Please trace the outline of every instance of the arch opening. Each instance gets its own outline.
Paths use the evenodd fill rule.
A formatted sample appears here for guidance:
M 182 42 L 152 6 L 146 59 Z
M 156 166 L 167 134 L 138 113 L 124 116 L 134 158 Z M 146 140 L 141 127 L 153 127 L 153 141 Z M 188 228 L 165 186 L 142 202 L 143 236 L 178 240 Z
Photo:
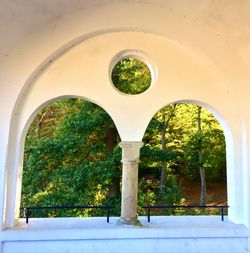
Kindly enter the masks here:
M 227 195 L 227 170 L 226 141 L 230 141 L 229 130 L 221 116 L 218 121 L 219 114 L 206 104 L 195 101 L 178 101 L 162 108 L 154 115 L 149 124 L 143 138 L 144 146 L 141 153 L 141 163 L 139 173 L 139 200 L 141 200 L 143 205 L 175 205 L 179 206 L 208 205 L 225 206 L 228 204 Z M 156 209 L 154 215 L 178 215 L 219 214 L 221 210 L 211 209 L 206 210 L 198 209 Z M 147 192 L 147 198 L 143 197 L 142 192 Z M 146 211 L 140 210 L 141 214 Z
M 21 207 L 40 206 L 104 206 L 111 205 L 115 207 L 111 212 L 115 215 L 119 212 L 121 167 L 120 162 L 120 149 L 116 147 L 120 141 L 119 134 L 113 121 L 106 111 L 92 102 L 75 97 L 55 101 L 46 106 L 41 110 L 36 109 L 36 114 L 27 131 L 24 149 L 23 172 L 21 203 Z M 102 210 L 96 209 L 69 209 L 57 210 L 53 209 L 37 212 L 33 212 L 32 217 L 79 217 L 107 215 Z

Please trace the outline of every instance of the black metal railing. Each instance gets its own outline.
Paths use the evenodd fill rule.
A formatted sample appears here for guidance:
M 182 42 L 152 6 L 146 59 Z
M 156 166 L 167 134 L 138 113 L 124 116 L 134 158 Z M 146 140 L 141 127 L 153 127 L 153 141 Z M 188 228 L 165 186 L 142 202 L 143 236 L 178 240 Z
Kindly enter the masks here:
M 221 216 L 221 220 L 224 221 L 224 210 L 229 208 L 229 206 L 208 206 L 192 205 L 188 206 L 168 205 L 159 205 L 157 206 L 142 206 L 142 208 L 147 209 L 147 214 L 148 222 L 150 222 L 151 210 L 152 209 L 182 209 L 180 208 L 187 209 L 191 209 L 195 208 L 206 209 L 208 208 L 213 209 L 219 209 L 220 211 Z
M 27 224 L 32 215 L 32 211 L 37 210 L 48 210 L 53 209 L 51 210 L 60 209 L 98 209 L 107 210 L 107 223 L 109 223 L 110 217 L 110 210 L 114 208 L 113 206 L 44 206 L 36 207 L 24 207 L 19 209 L 23 212 L 23 218 L 25 218 Z M 154 209 L 192 209 L 196 208 L 205 209 L 219 209 L 220 211 L 221 216 L 221 220 L 224 221 L 224 215 L 225 215 L 224 211 L 230 207 L 226 205 L 222 206 L 206 205 L 208 206 L 192 205 L 188 206 L 174 205 L 157 205 L 153 206 L 147 205 L 149 206 L 142 206 L 143 209 L 147 209 L 147 216 L 148 222 L 150 222 L 151 214 L 151 210 Z
M 107 223 L 109 223 L 110 217 L 110 210 L 114 208 L 113 206 L 42 206 L 38 207 L 24 207 L 19 209 L 23 212 L 23 216 L 26 220 L 26 223 L 28 223 L 30 217 L 31 219 L 32 215 L 32 211 L 37 210 L 48 210 L 53 209 L 51 210 L 60 209 L 98 209 L 107 210 Z

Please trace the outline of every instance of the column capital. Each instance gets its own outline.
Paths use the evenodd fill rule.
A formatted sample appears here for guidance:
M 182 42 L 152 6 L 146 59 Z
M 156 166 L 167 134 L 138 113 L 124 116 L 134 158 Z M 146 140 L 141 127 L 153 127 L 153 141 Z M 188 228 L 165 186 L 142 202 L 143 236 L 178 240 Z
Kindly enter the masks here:
M 122 162 L 128 164 L 128 163 L 132 164 L 135 163 L 139 163 L 140 152 L 140 148 L 143 146 L 143 142 L 139 141 L 124 141 L 119 144 L 122 149 Z
M 139 149 L 144 145 L 142 141 L 123 141 L 119 143 L 120 147 L 123 148 L 137 148 Z

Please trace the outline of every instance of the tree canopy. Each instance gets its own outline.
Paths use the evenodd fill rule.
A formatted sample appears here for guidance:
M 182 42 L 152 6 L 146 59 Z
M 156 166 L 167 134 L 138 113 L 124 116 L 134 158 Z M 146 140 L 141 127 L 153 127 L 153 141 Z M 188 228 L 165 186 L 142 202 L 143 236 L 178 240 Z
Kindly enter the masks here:
M 112 71 L 112 81 L 115 87 L 123 93 L 132 95 L 139 94 L 145 91 L 150 87 L 151 83 L 151 75 L 149 67 L 142 61 L 138 59 L 134 58 L 125 58 L 117 63 L 114 67 Z
M 113 121 L 103 109 L 93 103 L 77 98 L 71 98 L 57 101 L 46 107 L 36 116 L 30 127 L 26 137 L 23 169 L 22 192 L 22 206 L 63 206 L 86 205 L 114 205 L 113 215 L 119 215 L 120 209 L 121 165 L 121 150 L 119 146 L 120 138 Z M 141 151 L 141 162 L 139 166 L 139 191 L 138 198 L 139 214 L 144 211 L 139 207 L 146 204 L 186 204 L 183 196 L 182 179 L 187 178 L 190 182 L 201 181 L 200 168 L 203 169 L 207 182 L 218 181 L 222 182 L 226 180 L 225 140 L 223 132 L 217 120 L 204 108 L 200 108 L 193 104 L 171 104 L 159 110 L 150 122 L 143 139 L 144 145 Z M 151 80 L 150 72 L 136 60 L 122 60 L 114 70 L 112 78 L 127 92 L 132 94 L 136 93 L 137 87 L 143 85 Z M 73 210 L 60 212 L 52 210 L 45 214 L 38 213 L 37 216 L 63 216 L 67 215 L 74 216 L 91 216 L 102 215 L 101 211 L 87 209 L 85 210 Z

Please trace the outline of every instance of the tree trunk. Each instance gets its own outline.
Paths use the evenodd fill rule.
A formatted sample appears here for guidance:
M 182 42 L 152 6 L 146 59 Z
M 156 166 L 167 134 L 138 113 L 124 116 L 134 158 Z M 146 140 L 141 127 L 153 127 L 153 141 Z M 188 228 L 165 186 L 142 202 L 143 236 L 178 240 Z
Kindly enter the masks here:
M 163 162 L 161 170 L 160 188 L 160 194 L 163 194 L 165 192 L 166 182 L 166 166 L 165 162 Z M 161 139 L 162 149 L 162 153 L 166 154 L 166 128 L 165 113 L 163 113 L 163 127 L 161 133 Z
M 112 153 L 114 148 L 117 144 L 117 140 L 118 134 L 117 129 L 114 127 L 110 127 L 108 124 L 105 128 L 105 136 L 104 141 L 106 145 L 108 154 L 109 153 Z M 111 185 L 109 189 L 109 197 L 115 197 L 120 196 L 120 178 L 116 176 L 115 176 L 112 181 Z
M 198 110 L 198 116 L 197 120 L 198 126 L 198 157 L 200 176 L 201 181 L 200 198 L 200 205 L 202 206 L 206 205 L 206 182 L 205 171 L 202 163 L 203 161 L 202 144 L 202 137 L 201 120 L 201 109 L 203 109 L 199 106 L 197 106 Z
M 163 112 L 162 121 L 163 121 L 163 125 L 161 133 L 161 137 L 162 151 L 163 154 L 166 154 L 166 131 L 169 125 L 170 121 L 174 114 L 175 109 L 177 104 L 174 104 L 168 118 L 167 117 L 167 121 L 166 118 L 165 112 Z M 167 177 L 166 164 L 165 160 L 162 164 L 161 174 L 160 185 L 160 194 L 162 194 L 165 192 Z
M 105 129 L 105 136 L 104 141 L 106 145 L 107 149 L 107 151 L 108 153 L 112 153 L 114 148 L 117 144 L 117 140 L 118 134 L 117 129 L 114 127 L 106 126 Z

